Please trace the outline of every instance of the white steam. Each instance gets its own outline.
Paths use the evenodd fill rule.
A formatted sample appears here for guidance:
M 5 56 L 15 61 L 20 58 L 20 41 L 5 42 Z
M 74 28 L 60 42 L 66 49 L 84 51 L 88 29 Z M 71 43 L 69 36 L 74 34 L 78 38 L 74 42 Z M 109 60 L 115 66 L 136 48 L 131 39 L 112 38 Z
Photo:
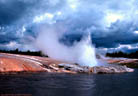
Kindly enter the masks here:
M 95 55 L 95 50 L 93 46 L 91 44 L 91 39 L 89 34 L 89 36 L 84 38 L 79 42 L 75 42 L 75 44 L 73 46 L 69 47 L 59 42 L 59 40 L 63 35 L 64 33 L 65 35 L 66 30 L 67 29 L 62 27 L 65 27 L 59 24 L 54 24 L 52 25 L 44 25 L 42 26 L 37 39 L 36 43 L 39 49 L 43 51 L 43 53 L 48 55 L 49 57 L 59 60 L 75 63 L 77 63 L 83 66 L 91 66 L 89 67 L 96 66 L 97 64 L 97 63 Z

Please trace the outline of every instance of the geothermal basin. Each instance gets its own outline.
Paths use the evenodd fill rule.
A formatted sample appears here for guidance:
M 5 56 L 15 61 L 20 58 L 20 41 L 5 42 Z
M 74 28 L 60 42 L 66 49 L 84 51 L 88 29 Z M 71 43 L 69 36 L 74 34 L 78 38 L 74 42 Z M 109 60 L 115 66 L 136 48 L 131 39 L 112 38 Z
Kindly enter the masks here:
M 8 74 L 25 73 L 40 72 L 57 73 L 82 73 L 91 74 L 112 73 L 116 73 L 133 72 L 134 70 L 135 69 L 128 68 L 125 66 L 118 65 L 104 66 L 97 66 L 91 67 L 85 66 L 81 66 L 77 64 L 73 63 L 66 62 L 60 61 L 53 59 L 45 57 L 34 56 L 20 55 L 14 54 L 0 53 L 0 73 L 4 74 Z M 108 62 L 111 63 L 111 59 L 107 59 Z M 113 59 L 112 61 L 114 61 Z M 132 61 L 134 61 L 133 59 Z

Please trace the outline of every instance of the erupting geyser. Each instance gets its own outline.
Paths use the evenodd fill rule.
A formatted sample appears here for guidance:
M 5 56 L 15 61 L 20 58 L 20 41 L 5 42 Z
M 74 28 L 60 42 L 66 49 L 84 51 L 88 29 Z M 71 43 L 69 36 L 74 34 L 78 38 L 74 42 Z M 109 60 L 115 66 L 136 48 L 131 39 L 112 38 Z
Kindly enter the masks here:
M 92 67 L 93 66 L 97 66 L 97 62 L 95 54 L 95 49 L 92 45 L 91 41 L 91 37 L 89 33 L 88 35 L 83 37 L 79 42 L 75 42 L 71 47 L 69 47 L 60 42 L 59 39 L 67 32 L 66 27 L 65 29 L 62 25 L 58 24 L 53 24 L 55 25 L 44 25 L 43 28 L 42 26 L 40 31 L 41 31 L 37 39 L 36 43 L 39 49 L 42 50 L 43 53 L 48 55 L 50 57 L 55 59 L 69 62 L 81 64 L 79 65 L 84 66 L 88 66 Z

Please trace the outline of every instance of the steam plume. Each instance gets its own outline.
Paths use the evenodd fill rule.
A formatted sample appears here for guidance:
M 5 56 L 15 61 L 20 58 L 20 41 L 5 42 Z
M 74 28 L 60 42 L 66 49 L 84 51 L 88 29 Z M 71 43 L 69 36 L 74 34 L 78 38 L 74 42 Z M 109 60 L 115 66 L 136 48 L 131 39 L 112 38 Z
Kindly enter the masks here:
M 59 39 L 67 32 L 67 29 L 61 24 L 55 24 L 49 25 L 45 24 L 39 29 L 41 29 L 39 33 L 40 33 L 38 37 L 36 43 L 37 41 L 37 44 L 38 48 L 44 52 L 45 55 L 46 53 L 49 57 L 59 60 L 66 61 L 74 63 L 77 63 L 83 66 L 91 66 L 89 67 L 96 66 L 97 64 L 97 63 L 95 55 L 95 50 L 93 46 L 91 44 L 91 39 L 90 34 L 87 36 L 83 37 L 81 41 L 77 42 L 73 45 L 70 47 L 67 46 L 61 43 L 60 43 Z

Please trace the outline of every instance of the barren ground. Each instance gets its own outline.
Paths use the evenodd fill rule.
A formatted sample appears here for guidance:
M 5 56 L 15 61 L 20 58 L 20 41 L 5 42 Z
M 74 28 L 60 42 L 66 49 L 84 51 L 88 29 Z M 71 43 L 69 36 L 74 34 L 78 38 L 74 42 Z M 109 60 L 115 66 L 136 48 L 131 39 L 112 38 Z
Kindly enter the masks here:
M 130 69 L 126 67 L 121 66 L 109 67 L 82 67 L 78 65 L 77 65 L 67 62 L 60 61 L 45 57 L 33 56 L 22 55 L 14 54 L 0 53 L 0 73 L 6 74 L 15 73 L 15 74 L 18 73 L 41 72 L 59 73 L 80 73 L 78 72 L 85 73 L 118 73 L 129 72 L 133 72 L 133 69 Z M 129 67 L 133 66 L 137 67 L 138 65 L 138 59 L 102 59 L 100 60 L 106 61 L 111 64 L 113 64 L 117 63 L 121 65 L 127 65 Z

